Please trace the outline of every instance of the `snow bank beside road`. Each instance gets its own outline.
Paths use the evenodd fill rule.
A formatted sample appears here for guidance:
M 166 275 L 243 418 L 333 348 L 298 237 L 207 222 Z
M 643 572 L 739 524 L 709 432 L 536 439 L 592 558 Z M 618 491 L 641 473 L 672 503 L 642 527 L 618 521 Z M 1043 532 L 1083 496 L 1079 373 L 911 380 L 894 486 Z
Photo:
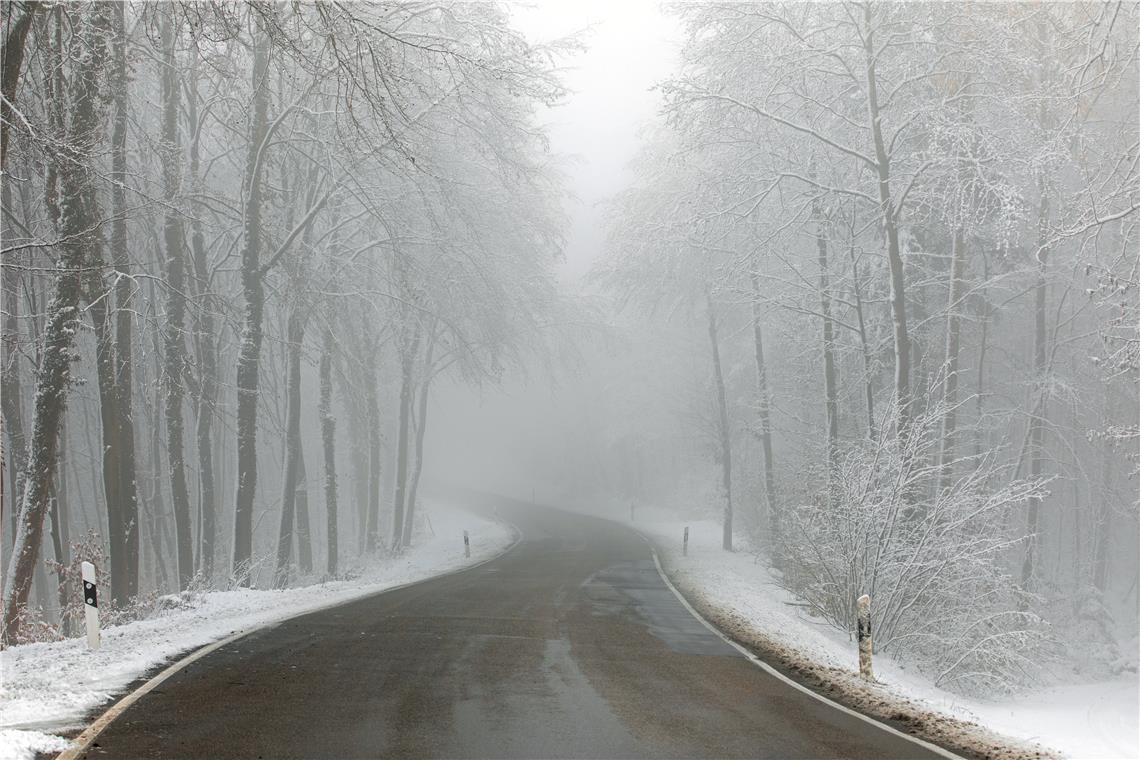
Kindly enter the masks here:
M 454 570 L 492 557 L 504 551 L 515 539 L 509 527 L 431 502 L 426 509 L 436 527 L 447 525 L 447 533 L 420 537 L 414 547 L 402 556 L 389 558 L 369 567 L 359 578 L 278 591 L 242 589 L 202 594 L 185 609 L 170 610 L 150 619 L 104 629 L 101 649 L 91 653 L 83 639 L 18 646 L 0 652 L 0 758 L 32 758 L 37 751 L 53 752 L 65 749 L 68 743 L 59 736 L 85 724 L 84 717 L 95 708 L 123 692 L 136 678 L 183 653 L 239 632 Z M 471 559 L 464 558 L 463 530 L 470 531 Z
M 1106 682 L 1053 687 L 1008 700 L 990 702 L 968 699 L 934 687 L 928 679 L 882 655 L 875 655 L 875 673 L 881 685 L 868 685 L 858 680 L 856 644 L 842 632 L 807 614 L 790 593 L 778 586 L 767 568 L 748 552 L 725 553 L 721 549 L 721 525 L 713 520 L 683 522 L 659 511 L 640 507 L 632 526 L 655 541 L 663 565 L 671 579 L 708 618 L 738 639 L 776 652 L 777 658 L 797 669 L 801 679 L 822 681 L 824 692 L 878 717 L 895 718 L 901 705 L 908 723 L 920 729 L 914 733 L 928 739 L 1000 755 L 1020 751 L 1030 757 L 1041 751 L 1077 758 L 1140 758 L 1140 680 L 1136 675 Z M 684 526 L 690 526 L 689 557 L 680 554 Z M 989 732 L 998 732 L 1022 743 L 1006 742 Z

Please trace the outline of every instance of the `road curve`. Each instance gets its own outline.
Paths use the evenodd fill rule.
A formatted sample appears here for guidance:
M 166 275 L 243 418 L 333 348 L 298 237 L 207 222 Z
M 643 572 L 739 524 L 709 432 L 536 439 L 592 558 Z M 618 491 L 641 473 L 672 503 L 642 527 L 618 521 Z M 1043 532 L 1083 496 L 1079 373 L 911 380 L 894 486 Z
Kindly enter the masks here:
M 635 532 L 602 520 L 502 502 L 501 513 L 522 530 L 521 542 L 504 556 L 473 569 L 298 617 L 238 639 L 187 666 L 127 709 L 96 738 L 85 757 L 142 758 L 327 758 L 418 757 L 631 758 L 637 757 L 916 758 L 936 756 L 919 745 L 819 701 L 758 668 L 694 618 L 659 578 L 649 547 Z

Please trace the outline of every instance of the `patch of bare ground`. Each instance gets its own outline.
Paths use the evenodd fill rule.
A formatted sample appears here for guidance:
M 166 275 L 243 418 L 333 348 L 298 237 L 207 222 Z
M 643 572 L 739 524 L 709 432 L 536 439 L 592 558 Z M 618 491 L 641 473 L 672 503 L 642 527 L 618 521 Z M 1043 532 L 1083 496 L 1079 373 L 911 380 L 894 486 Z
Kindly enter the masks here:
M 665 563 L 666 571 L 675 587 L 698 612 L 727 636 L 788 677 L 822 695 L 851 709 L 890 725 L 896 729 L 968 758 L 1000 760 L 1041 760 L 1060 757 L 1049 749 L 1001 735 L 979 724 L 945 714 L 891 691 L 884 684 L 864 681 L 853 671 L 817 663 L 796 648 L 778 641 L 732 609 L 716 603 L 682 574 L 674 574 Z

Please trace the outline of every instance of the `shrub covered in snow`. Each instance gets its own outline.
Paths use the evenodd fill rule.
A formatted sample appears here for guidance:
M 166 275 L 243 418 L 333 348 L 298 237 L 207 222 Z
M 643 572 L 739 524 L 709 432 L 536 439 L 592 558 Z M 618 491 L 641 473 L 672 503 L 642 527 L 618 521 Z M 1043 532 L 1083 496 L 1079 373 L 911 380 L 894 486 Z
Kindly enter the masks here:
M 808 603 L 815 612 L 839 628 L 854 630 L 856 598 L 865 593 L 872 597 L 875 649 L 915 663 L 939 685 L 965 692 L 988 693 L 1013 691 L 1034 679 L 1057 646 L 1049 628 L 1036 613 L 1040 600 L 1018 586 L 1012 571 L 1027 539 L 1020 531 L 1022 510 L 1030 499 L 1043 493 L 1043 483 L 1011 479 L 1011 473 L 987 457 L 959 464 L 948 488 L 939 488 L 941 468 L 936 464 L 937 409 L 916 420 L 908 435 L 853 446 L 837 458 L 829 489 L 821 497 L 785 513 L 778 555 L 785 584 Z

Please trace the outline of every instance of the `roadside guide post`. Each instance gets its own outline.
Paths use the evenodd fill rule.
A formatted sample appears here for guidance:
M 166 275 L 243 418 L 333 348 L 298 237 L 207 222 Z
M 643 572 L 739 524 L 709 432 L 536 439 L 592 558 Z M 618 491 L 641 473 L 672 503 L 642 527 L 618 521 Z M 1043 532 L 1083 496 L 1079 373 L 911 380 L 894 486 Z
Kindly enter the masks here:
M 83 561 L 81 568 L 86 623 L 87 639 L 90 649 L 98 649 L 100 644 L 100 634 L 97 595 L 97 587 L 95 567 L 91 562 Z
M 687 556 L 687 550 L 689 539 L 689 528 L 687 525 L 684 529 L 683 538 L 683 556 Z
M 464 544 L 465 550 L 465 557 L 470 558 L 470 550 L 469 535 L 467 530 L 464 530 L 463 535 Z
M 872 668 L 872 650 L 870 600 L 869 595 L 863 595 L 857 599 L 857 638 L 859 653 L 859 671 L 862 678 L 869 680 L 874 680 Z

